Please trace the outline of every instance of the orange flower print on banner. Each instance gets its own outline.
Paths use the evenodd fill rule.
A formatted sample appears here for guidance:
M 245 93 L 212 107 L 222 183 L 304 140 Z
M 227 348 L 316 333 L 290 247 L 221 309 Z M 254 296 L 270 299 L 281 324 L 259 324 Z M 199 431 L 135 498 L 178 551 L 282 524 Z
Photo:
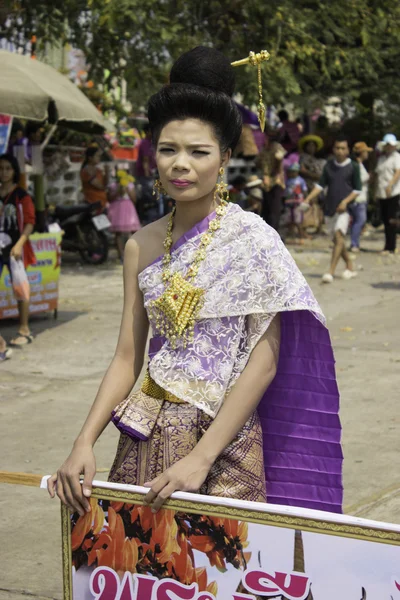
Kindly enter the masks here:
M 167 509 L 163 509 L 153 515 L 150 507 L 133 505 L 123 502 L 98 501 L 91 498 L 91 512 L 81 516 L 76 514 L 72 516 L 71 541 L 74 567 L 78 570 L 85 565 L 92 568 L 105 567 L 112 569 L 122 577 L 125 572 L 150 575 L 160 579 L 172 578 L 185 585 L 197 584 L 199 592 L 207 592 L 216 596 L 218 589 L 216 581 L 208 581 L 207 566 L 196 566 L 195 551 L 200 552 L 206 556 L 210 567 L 217 567 L 221 572 L 225 572 L 230 564 L 236 569 L 244 569 L 251 555 L 243 551 L 248 545 L 248 528 L 246 523 L 229 519 L 213 518 L 202 515 L 187 514 Z
M 78 549 L 84 542 L 86 536 L 91 532 L 92 532 L 95 537 L 101 530 L 104 524 L 105 519 L 103 510 L 95 499 L 91 498 L 90 501 L 91 511 L 82 516 L 79 517 L 71 535 L 71 546 L 73 551 Z

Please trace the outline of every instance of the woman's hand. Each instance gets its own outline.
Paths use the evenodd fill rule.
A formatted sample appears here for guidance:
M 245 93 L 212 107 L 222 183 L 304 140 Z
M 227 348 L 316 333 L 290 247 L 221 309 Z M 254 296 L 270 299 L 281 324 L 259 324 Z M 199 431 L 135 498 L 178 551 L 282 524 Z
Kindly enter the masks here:
M 90 511 L 90 505 L 89 500 L 92 488 L 92 484 L 96 471 L 96 463 L 93 448 L 90 444 L 81 444 L 77 443 L 69 456 L 57 472 L 50 477 L 47 484 L 49 494 L 53 498 L 57 495 L 64 504 L 73 512 L 77 512 L 81 515 Z M 82 486 L 79 479 L 82 474 L 84 477 Z
M 169 468 L 161 475 L 150 482 L 143 484 L 147 487 L 152 487 L 145 498 L 145 503 L 152 506 L 152 512 L 157 512 L 165 501 L 176 491 L 193 492 L 198 492 L 207 477 L 212 465 L 203 458 L 197 455 L 192 451 L 189 455 L 179 461 Z
M 392 185 L 388 185 L 385 191 L 386 193 L 386 197 L 389 198 L 392 196 Z
M 13 247 L 10 252 L 10 256 L 16 259 L 17 260 L 22 260 L 23 248 L 23 244 L 19 242 L 17 242 Z

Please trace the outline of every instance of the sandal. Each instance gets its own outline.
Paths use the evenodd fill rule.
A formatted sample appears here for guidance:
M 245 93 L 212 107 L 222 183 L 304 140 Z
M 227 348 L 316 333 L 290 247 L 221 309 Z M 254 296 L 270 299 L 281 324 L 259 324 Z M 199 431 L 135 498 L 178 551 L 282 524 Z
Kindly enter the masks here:
M 3 362 L 11 358 L 12 354 L 12 350 L 10 348 L 6 348 L 6 350 L 2 352 L 0 352 L 0 362 Z
M 32 334 L 27 335 L 20 333 L 18 333 L 18 334 L 10 343 L 11 346 L 20 348 L 24 346 L 32 343 L 34 338 Z M 25 341 L 19 342 L 17 342 L 18 338 L 19 340 L 21 338 Z

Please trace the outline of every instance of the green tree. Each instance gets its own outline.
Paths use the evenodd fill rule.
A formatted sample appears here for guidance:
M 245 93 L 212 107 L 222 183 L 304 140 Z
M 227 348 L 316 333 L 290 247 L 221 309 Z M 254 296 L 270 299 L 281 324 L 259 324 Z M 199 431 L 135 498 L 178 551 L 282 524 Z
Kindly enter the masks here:
M 85 51 L 90 67 L 90 75 L 97 83 L 104 83 L 104 70 L 109 69 L 111 78 L 125 76 L 135 104 L 143 104 L 150 93 L 166 81 L 171 63 L 180 53 L 198 44 L 214 45 L 234 60 L 246 56 L 250 50 L 268 49 L 272 58 L 263 69 L 266 102 L 294 101 L 302 107 L 314 99 L 319 100 L 333 94 L 343 96 L 369 115 L 376 99 L 384 98 L 388 91 L 397 94 L 399 86 L 396 71 L 400 56 L 400 4 L 389 0 L 284 0 L 266 3 L 262 0 L 202 0 L 181 0 L 158 2 L 151 0 L 66 0 L 54 9 L 54 0 L 20 0 L 13 3 L 8 14 L 8 21 L 0 27 L 0 34 L 22 45 L 33 34 L 37 35 L 39 49 L 43 43 L 69 42 Z M 238 87 L 248 101 L 255 101 L 257 88 L 254 68 L 238 69 Z

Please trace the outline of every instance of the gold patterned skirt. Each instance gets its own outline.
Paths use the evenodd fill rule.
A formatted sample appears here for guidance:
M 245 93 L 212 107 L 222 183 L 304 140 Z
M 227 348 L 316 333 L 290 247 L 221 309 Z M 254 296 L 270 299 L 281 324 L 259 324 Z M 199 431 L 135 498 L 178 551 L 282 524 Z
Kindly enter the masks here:
M 122 433 L 119 442 L 116 456 L 109 475 L 109 481 L 123 484 L 142 485 L 160 475 L 168 468 L 191 452 L 212 422 L 212 418 L 190 404 L 164 401 L 150 438 L 144 441 Z M 246 423 L 233 441 L 221 454 L 212 467 L 207 478 L 200 491 L 202 494 L 259 502 L 266 502 L 266 489 L 263 458 L 263 442 L 261 424 L 256 411 Z

